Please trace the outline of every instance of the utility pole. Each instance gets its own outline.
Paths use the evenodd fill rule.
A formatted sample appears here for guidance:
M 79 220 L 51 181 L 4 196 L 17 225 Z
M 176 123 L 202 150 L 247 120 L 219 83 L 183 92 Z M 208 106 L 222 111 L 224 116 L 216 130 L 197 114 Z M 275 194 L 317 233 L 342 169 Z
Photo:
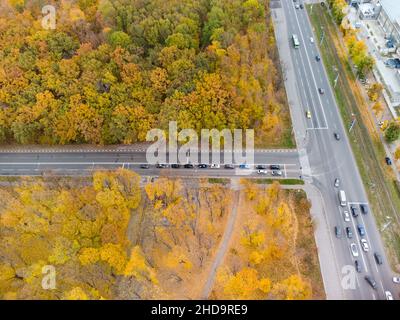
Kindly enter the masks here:
M 336 88 L 339 77 L 339 71 L 335 65 L 333 68 L 333 69 L 336 73 L 337 71 L 337 75 L 334 81 L 334 88 Z
M 321 26 L 322 32 L 320 43 L 320 47 L 322 44 L 325 36 L 325 32 L 323 26 Z
M 351 132 L 356 122 L 356 119 L 354 113 L 352 113 L 352 120 L 349 130 L 349 132 Z

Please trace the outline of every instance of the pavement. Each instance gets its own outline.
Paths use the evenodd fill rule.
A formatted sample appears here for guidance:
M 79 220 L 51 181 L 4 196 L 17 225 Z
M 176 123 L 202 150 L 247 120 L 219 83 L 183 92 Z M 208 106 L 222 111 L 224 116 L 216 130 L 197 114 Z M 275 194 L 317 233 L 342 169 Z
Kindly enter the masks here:
M 315 61 L 316 54 L 320 55 L 318 47 L 319 39 L 315 38 L 306 10 L 295 9 L 293 1 L 281 1 L 281 9 L 276 4 L 272 12 L 278 47 L 286 79 L 286 87 L 299 153 L 303 158 L 303 162 L 308 162 L 311 180 L 308 194 L 312 202 L 312 213 L 316 223 L 316 239 L 327 298 L 332 299 L 385 299 L 385 291 L 390 290 L 395 298 L 399 298 L 399 286 L 395 286 L 392 282 L 393 273 L 386 258 L 383 244 L 372 213 L 352 218 L 350 222 L 345 222 L 342 215 L 344 209 L 350 212 L 350 205 L 368 204 L 368 200 L 346 133 L 350 124 L 343 125 L 333 93 L 322 61 Z M 369 252 L 363 252 L 360 245 L 360 237 L 356 228 L 359 223 L 366 228 L 366 238 L 370 247 Z M 344 233 L 345 227 L 350 227 L 354 235 L 353 239 L 342 238 L 338 240 L 334 234 L 334 226 L 340 227 Z M 339 189 L 345 190 L 347 200 L 346 209 L 340 206 L 338 196 Z M 377 283 L 377 289 L 373 290 L 363 278 L 367 275 L 372 276 Z M 299 37 L 300 49 L 293 48 L 291 38 L 294 33 Z M 384 257 L 383 265 L 377 265 L 372 255 L 376 252 Z M 353 268 L 356 258 L 362 264 L 362 272 L 357 274 Z M 350 243 L 356 244 L 359 256 L 355 258 L 350 252 Z M 334 188 L 334 181 L 337 177 L 340 181 L 340 188 Z M 308 120 L 305 116 L 307 109 L 311 112 L 312 118 Z M 334 137 L 334 132 L 342 136 L 339 142 Z M 322 87 L 325 92 L 322 96 L 317 89 Z

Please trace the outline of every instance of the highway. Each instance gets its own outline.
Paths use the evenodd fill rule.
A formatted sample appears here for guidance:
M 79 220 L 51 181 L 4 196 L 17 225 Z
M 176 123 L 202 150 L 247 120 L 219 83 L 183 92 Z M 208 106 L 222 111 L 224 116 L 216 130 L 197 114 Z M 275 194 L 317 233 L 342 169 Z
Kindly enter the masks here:
M 286 53 L 280 50 L 281 60 L 286 61 L 282 54 L 289 55 L 291 68 L 285 65 L 288 78 L 293 76 L 296 89 L 296 98 L 291 101 L 292 118 L 297 124 L 296 132 L 299 150 L 304 149 L 312 178 L 312 184 L 318 188 L 323 198 L 325 213 L 326 232 L 331 232 L 330 240 L 333 251 L 332 261 L 322 261 L 323 264 L 333 263 L 336 274 L 323 274 L 325 286 L 340 283 L 340 289 L 330 298 L 343 299 L 386 299 L 384 291 L 388 290 L 392 292 L 393 296 L 399 298 L 399 288 L 392 283 L 393 273 L 386 258 L 380 234 L 371 211 L 365 215 L 361 214 L 356 218 L 351 217 L 351 222 L 345 222 L 342 215 L 343 210 L 347 209 L 350 213 L 350 205 L 353 204 L 359 208 L 360 203 L 368 205 L 368 200 L 347 136 L 348 124 L 343 125 L 326 72 L 322 61 L 317 61 L 316 56 L 320 55 L 318 47 L 319 39 L 315 39 L 306 10 L 296 9 L 293 1 L 280 0 L 281 8 L 274 9 L 280 12 L 285 23 L 281 28 L 286 28 L 286 37 L 277 41 L 285 41 L 290 44 L 290 51 Z M 347 286 L 344 280 L 346 266 L 354 266 L 354 259 L 360 260 L 362 267 L 362 273 L 356 273 L 356 287 Z M 369 252 L 363 252 L 360 245 L 360 237 L 356 228 L 359 223 L 366 228 L 366 239 L 370 247 Z M 340 207 L 338 196 L 338 189 L 345 190 L 347 198 L 347 208 Z M 377 284 L 377 290 L 372 289 L 364 279 L 365 275 L 373 276 Z M 351 255 L 350 243 L 355 243 L 358 249 L 359 257 L 355 258 Z M 292 34 L 297 34 L 301 46 L 296 50 L 292 44 Z M 345 235 L 340 239 L 335 238 L 334 226 L 339 226 Z M 383 265 L 377 265 L 373 256 L 376 251 L 383 257 Z M 348 240 L 344 231 L 345 227 L 351 227 L 354 237 Z M 337 177 L 340 181 L 340 188 L 334 188 L 334 181 Z M 341 138 L 338 142 L 334 137 L 334 133 L 338 133 Z M 311 114 L 311 119 L 305 118 L 308 110 Z M 319 93 L 318 88 L 323 88 L 324 94 Z M 293 113 L 302 118 L 293 119 Z M 294 89 L 287 85 L 287 91 Z
M 252 176 L 271 177 L 271 170 L 267 170 L 267 175 L 258 175 L 254 165 L 261 164 L 268 166 L 273 164 L 277 164 L 281 166 L 282 178 L 299 178 L 301 173 L 298 154 L 296 150 L 265 150 L 255 151 L 254 156 L 254 163 L 251 167 L 251 172 L 226 169 L 222 166 L 215 169 L 208 168 L 202 169 L 196 167 L 192 169 L 186 169 L 182 166 L 178 169 L 169 168 L 165 169 L 157 169 L 153 164 L 147 169 L 141 169 L 141 164 L 147 164 L 146 154 L 143 150 L 137 151 L 123 150 L 112 152 L 106 152 L 99 150 L 95 150 L 88 152 L 81 150 L 71 150 L 67 151 L 62 149 L 51 148 L 40 150 L 23 152 L 23 149 L 12 152 L 9 151 L 0 153 L 0 175 L 7 176 L 40 175 L 51 172 L 56 175 L 86 175 L 97 169 L 113 169 L 121 167 L 134 170 L 141 174 L 157 176 L 158 175 L 187 176 L 229 177 L 237 173 L 249 174 Z M 224 160 L 222 152 L 220 156 L 223 164 Z M 200 163 L 200 158 L 198 161 L 192 163 Z M 169 157 L 167 153 L 166 157 L 167 161 Z M 240 165 L 236 163 L 236 168 Z

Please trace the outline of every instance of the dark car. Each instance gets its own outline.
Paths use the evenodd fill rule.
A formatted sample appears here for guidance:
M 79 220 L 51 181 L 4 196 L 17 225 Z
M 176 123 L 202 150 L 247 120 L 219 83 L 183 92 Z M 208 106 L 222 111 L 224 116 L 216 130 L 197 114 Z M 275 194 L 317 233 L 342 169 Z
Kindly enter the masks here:
M 226 169 L 235 169 L 235 166 L 232 164 L 225 164 L 224 167 Z
M 273 170 L 280 170 L 281 169 L 280 165 L 270 165 L 270 169 Z
M 378 265 L 382 265 L 383 264 L 383 260 L 381 255 L 375 252 L 374 255 L 375 260 Z
M 194 165 L 190 163 L 188 163 L 184 165 L 184 168 L 189 169 L 193 169 L 194 167 Z
M 321 59 L 319 55 L 316 55 L 315 57 L 316 61 L 320 61 Z
M 140 167 L 142 169 L 148 169 L 151 167 L 147 164 L 141 164 Z
M 162 164 L 158 163 L 156 166 L 156 168 L 163 169 L 163 168 L 167 168 L 170 166 L 167 164 Z
M 324 89 L 322 88 L 318 88 L 318 91 L 321 95 L 324 94 Z
M 206 164 L 199 164 L 198 167 L 199 168 L 203 169 L 208 168 L 208 165 Z
M 358 215 L 358 210 L 356 206 L 355 205 L 351 205 L 350 207 L 352 214 L 353 217 L 357 217 L 359 214 Z
M 340 139 L 340 135 L 339 134 L 335 132 L 334 135 L 335 139 L 339 141 Z
M 369 276 L 365 276 L 365 279 L 368 283 L 373 289 L 376 289 L 377 287 L 376 281 L 371 277 Z
M 302 4 L 300 4 L 300 9 L 304 9 L 304 5 Z
M 358 273 L 361 273 L 362 271 L 361 263 L 357 260 L 355 260 L 355 268 Z
M 354 236 L 353 235 L 352 231 L 350 227 L 346 227 L 346 233 L 348 238 L 350 239 Z
M 172 164 L 171 167 L 175 169 L 179 169 L 181 167 L 180 164 Z
M 360 208 L 362 213 L 365 214 L 369 213 L 368 212 L 368 208 L 366 204 L 360 204 Z
M 342 239 L 342 231 L 340 227 L 339 226 L 335 226 L 335 233 L 336 237 L 340 239 L 341 237 Z
M 365 228 L 361 225 L 359 224 L 357 227 L 359 233 L 361 237 L 365 236 Z
M 256 169 L 260 169 L 263 170 L 267 169 L 267 166 L 265 165 L 258 165 L 257 164 Z
M 389 157 L 385 157 L 385 161 L 387 165 L 392 165 L 392 162 L 390 158 Z

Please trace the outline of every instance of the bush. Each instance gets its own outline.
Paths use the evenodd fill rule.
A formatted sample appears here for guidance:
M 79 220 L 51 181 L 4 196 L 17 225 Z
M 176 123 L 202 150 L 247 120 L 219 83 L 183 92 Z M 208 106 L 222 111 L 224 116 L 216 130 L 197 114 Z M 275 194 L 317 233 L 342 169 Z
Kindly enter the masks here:
M 385 137 L 386 141 L 390 143 L 395 141 L 399 138 L 400 134 L 400 126 L 398 123 L 394 122 L 391 122 L 385 131 Z

